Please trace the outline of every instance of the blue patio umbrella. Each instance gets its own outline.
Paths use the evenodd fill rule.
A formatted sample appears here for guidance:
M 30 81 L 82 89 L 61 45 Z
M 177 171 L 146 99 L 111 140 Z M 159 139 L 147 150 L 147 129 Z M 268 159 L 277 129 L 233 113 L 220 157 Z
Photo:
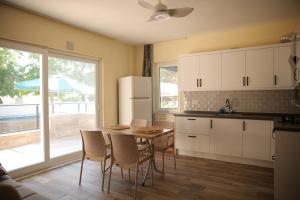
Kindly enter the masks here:
M 50 76 L 48 81 L 49 92 L 69 92 L 76 91 L 83 94 L 93 94 L 95 90 L 91 87 L 84 84 L 78 82 L 69 78 L 67 78 L 63 76 L 55 75 L 57 76 Z M 34 91 L 39 90 L 40 84 L 40 79 L 32 79 L 34 80 L 30 80 L 16 83 L 15 85 L 15 89 L 17 90 Z

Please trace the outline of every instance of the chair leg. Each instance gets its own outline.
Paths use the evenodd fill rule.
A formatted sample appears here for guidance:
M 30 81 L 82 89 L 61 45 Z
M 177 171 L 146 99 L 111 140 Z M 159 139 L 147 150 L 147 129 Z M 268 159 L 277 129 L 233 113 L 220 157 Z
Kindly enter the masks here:
M 111 161 L 109 176 L 108 189 L 108 194 L 110 191 L 110 185 L 111 179 L 112 169 L 112 165 L 113 165 Z
M 164 154 L 165 152 L 163 150 L 162 155 L 162 171 L 163 177 L 165 173 L 164 172 L 165 165 L 164 160 Z
M 79 181 L 79 185 L 81 185 L 82 174 L 83 168 L 84 156 L 82 156 L 81 165 L 80 174 Z
M 130 169 L 128 169 L 128 174 L 129 180 L 128 178 L 130 184 L 131 182 Z
M 103 166 L 102 161 L 100 162 L 102 175 L 103 175 L 104 171 L 103 170 Z
M 176 169 L 176 152 L 174 147 L 173 151 L 173 155 L 174 163 L 174 169 Z
M 136 166 L 136 170 L 135 179 L 134 194 L 134 199 L 136 200 L 137 186 L 138 182 L 137 184 L 138 180 L 138 176 L 139 168 L 138 170 L 139 165 L 137 163 Z
M 151 159 L 150 160 L 151 174 L 151 185 L 153 185 L 153 163 Z
M 106 164 L 106 159 L 104 159 L 103 168 L 102 167 L 102 161 L 101 164 L 102 178 L 102 191 L 104 191 L 104 182 L 105 176 L 106 172 L 105 174 Z

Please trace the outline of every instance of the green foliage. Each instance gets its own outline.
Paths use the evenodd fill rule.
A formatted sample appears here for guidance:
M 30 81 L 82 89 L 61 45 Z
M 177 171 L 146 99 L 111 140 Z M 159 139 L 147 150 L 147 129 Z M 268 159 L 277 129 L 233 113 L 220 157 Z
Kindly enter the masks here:
M 12 97 L 25 95 L 33 91 L 19 91 L 15 90 L 15 83 L 22 81 L 35 79 L 39 78 L 39 69 L 41 56 L 38 54 L 24 52 L 0 47 L 0 104 L 2 103 L 1 96 L 8 96 Z M 28 62 L 24 64 L 21 62 L 25 57 Z

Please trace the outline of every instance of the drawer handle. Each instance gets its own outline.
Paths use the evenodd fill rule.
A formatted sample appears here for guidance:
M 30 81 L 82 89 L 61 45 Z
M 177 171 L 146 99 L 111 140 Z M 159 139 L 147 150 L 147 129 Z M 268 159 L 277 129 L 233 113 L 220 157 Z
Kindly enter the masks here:
M 191 118 L 186 119 L 189 120 L 195 120 L 197 119 Z
M 192 138 L 196 138 L 197 136 L 190 135 L 187 137 Z

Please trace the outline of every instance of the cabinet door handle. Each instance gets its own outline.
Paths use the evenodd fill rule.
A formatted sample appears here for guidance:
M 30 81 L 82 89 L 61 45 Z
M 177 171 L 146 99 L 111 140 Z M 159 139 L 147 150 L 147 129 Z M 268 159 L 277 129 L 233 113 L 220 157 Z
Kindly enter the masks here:
M 189 138 L 196 138 L 198 136 L 188 135 Z
M 200 87 L 202 87 L 202 78 L 200 78 Z
M 276 87 L 277 83 L 277 75 L 274 75 L 274 84 Z
M 272 157 L 272 160 L 276 160 L 276 156 L 274 154 Z
M 199 87 L 199 79 L 197 77 L 197 87 Z
M 210 123 L 210 128 L 213 129 L 213 120 L 211 120 Z
M 186 120 L 197 120 L 194 118 L 189 118 Z
M 243 76 L 243 86 L 245 86 L 245 76 Z
M 249 86 L 249 77 L 247 75 L 246 80 L 246 85 Z
M 243 122 L 243 131 L 247 130 L 246 129 L 246 124 L 244 120 Z

